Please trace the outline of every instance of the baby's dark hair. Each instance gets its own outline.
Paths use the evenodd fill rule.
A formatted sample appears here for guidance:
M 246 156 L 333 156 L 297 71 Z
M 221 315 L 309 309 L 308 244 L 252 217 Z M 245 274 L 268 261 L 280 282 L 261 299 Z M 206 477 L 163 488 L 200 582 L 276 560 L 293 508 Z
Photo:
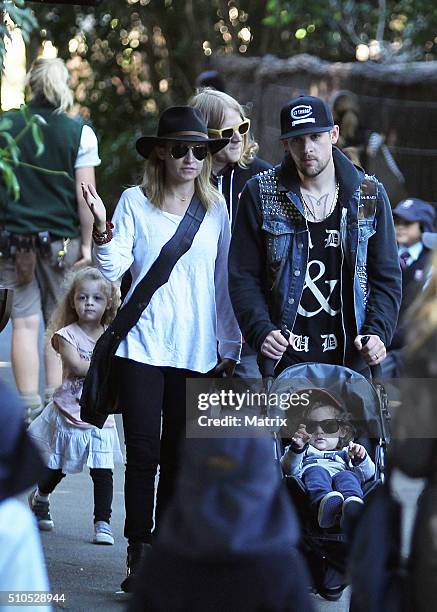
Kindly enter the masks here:
M 340 422 L 340 429 L 344 433 L 339 438 L 337 448 L 344 448 L 354 439 L 356 434 L 354 426 L 352 424 L 352 415 L 339 405 L 334 404 L 334 402 L 330 402 L 328 397 L 325 401 L 318 399 L 308 405 L 302 413 L 302 420 L 304 424 L 310 417 L 311 413 L 318 408 L 330 408 L 335 411 L 337 420 Z

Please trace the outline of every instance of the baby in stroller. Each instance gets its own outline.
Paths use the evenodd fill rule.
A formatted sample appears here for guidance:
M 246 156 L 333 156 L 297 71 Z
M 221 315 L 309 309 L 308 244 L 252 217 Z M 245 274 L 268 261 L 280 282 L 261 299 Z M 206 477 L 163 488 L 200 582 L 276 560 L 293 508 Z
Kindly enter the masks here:
M 362 509 L 363 501 L 362 485 L 375 475 L 375 466 L 363 445 L 353 442 L 354 432 L 350 416 L 341 404 L 328 391 L 321 389 L 312 389 L 309 405 L 305 408 L 299 425 L 281 459 L 282 468 L 286 475 L 295 476 L 301 479 L 305 487 L 310 503 L 317 515 L 320 528 L 330 528 L 340 524 L 341 528 L 355 520 Z

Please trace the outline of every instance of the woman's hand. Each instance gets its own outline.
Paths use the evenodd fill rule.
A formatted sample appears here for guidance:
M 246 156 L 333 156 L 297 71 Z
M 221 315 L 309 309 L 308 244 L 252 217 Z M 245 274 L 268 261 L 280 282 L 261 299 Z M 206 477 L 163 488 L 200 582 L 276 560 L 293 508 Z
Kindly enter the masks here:
M 106 228 L 106 209 L 103 202 L 97 192 L 94 186 L 90 183 L 87 185 L 81 183 L 83 196 L 94 218 L 94 225 L 98 232 L 105 232 Z
M 236 366 L 236 361 L 228 358 L 224 358 L 217 365 L 213 371 L 213 375 L 219 375 L 225 372 L 227 377 L 232 377 Z

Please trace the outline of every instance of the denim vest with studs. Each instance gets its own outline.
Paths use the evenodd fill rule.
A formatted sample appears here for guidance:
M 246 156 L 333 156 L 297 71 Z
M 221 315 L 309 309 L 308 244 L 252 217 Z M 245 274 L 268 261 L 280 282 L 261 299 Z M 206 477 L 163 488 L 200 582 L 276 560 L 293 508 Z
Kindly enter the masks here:
M 301 199 L 294 191 L 281 190 L 278 178 L 278 169 L 274 168 L 258 174 L 259 191 L 262 219 L 262 229 L 265 234 L 267 247 L 266 270 L 268 285 L 269 307 L 272 321 L 279 325 L 286 324 L 291 329 L 294 324 L 304 285 L 309 251 L 308 228 Z M 342 274 L 350 274 L 353 288 L 354 311 L 356 327 L 359 334 L 364 321 L 368 294 L 367 257 L 368 240 L 376 232 L 376 216 L 378 197 L 378 180 L 374 177 L 365 175 L 363 180 L 341 211 L 340 236 L 346 269 L 342 269 Z

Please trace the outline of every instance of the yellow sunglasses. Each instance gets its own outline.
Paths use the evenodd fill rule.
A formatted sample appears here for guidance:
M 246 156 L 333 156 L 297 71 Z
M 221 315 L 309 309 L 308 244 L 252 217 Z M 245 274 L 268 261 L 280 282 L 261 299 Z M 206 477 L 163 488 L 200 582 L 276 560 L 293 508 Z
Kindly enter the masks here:
M 209 135 L 216 135 L 221 138 L 232 138 L 237 131 L 240 135 L 244 135 L 249 131 L 250 127 L 250 119 L 246 119 L 240 123 L 236 125 L 220 129 L 212 129 L 208 128 Z

